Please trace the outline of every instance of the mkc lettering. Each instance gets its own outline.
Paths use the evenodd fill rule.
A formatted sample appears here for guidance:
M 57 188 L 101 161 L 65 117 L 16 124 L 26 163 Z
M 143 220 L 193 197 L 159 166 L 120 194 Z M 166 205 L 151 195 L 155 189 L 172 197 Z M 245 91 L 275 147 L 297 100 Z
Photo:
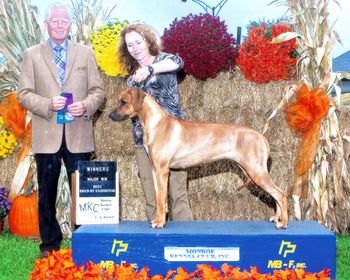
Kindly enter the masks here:
M 128 248 L 128 244 L 126 243 L 122 243 L 124 242 L 120 240 L 116 240 L 114 239 L 111 251 L 112 255 L 113 254 L 115 253 L 118 258 L 119 254 L 119 253 L 126 252 Z
M 87 202 L 83 204 L 83 205 L 79 203 L 79 208 L 81 212 L 98 212 L 99 204 L 96 204 L 92 202 Z

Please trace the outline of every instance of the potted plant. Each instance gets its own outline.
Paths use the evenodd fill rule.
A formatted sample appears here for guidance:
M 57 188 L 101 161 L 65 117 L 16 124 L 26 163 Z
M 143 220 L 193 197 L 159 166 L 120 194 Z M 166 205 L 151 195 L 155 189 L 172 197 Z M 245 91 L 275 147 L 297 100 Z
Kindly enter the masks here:
M 0 233 L 2 233 L 4 220 L 10 209 L 11 203 L 8 199 L 9 189 L 3 186 L 1 187 L 0 188 Z

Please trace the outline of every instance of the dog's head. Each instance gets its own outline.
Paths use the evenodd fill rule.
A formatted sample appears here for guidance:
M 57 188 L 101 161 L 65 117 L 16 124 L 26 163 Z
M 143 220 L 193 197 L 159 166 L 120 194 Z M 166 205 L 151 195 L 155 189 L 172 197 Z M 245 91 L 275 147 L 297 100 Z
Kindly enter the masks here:
M 138 88 L 131 88 L 122 92 L 119 97 L 117 101 L 117 103 L 115 109 L 109 113 L 109 117 L 114 121 L 118 121 L 118 122 L 126 120 L 133 117 L 137 116 L 140 109 L 141 109 L 143 100 L 145 96 L 145 92 Z

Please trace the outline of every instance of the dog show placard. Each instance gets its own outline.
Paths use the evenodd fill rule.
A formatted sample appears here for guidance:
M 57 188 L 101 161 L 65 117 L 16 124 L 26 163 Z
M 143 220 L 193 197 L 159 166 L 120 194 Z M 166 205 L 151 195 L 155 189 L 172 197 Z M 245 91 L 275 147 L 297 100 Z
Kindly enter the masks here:
M 108 161 L 78 161 L 78 167 L 72 179 L 73 184 L 72 188 L 73 208 L 73 221 L 76 225 L 93 224 L 115 224 L 119 223 L 119 175 L 116 162 Z

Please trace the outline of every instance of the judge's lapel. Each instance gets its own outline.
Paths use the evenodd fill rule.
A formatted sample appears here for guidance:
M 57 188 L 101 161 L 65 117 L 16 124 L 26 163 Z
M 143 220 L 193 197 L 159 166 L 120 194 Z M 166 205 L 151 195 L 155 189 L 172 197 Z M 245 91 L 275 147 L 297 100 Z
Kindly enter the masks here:
M 49 41 L 46 41 L 42 46 L 42 51 L 44 59 L 51 73 L 54 77 L 57 83 L 60 85 L 60 80 L 57 68 L 55 61 L 53 52 L 51 48 Z
M 77 48 L 76 44 L 75 44 L 68 40 L 67 43 L 67 61 L 65 75 L 64 81 L 66 81 L 70 74 L 77 54 Z

